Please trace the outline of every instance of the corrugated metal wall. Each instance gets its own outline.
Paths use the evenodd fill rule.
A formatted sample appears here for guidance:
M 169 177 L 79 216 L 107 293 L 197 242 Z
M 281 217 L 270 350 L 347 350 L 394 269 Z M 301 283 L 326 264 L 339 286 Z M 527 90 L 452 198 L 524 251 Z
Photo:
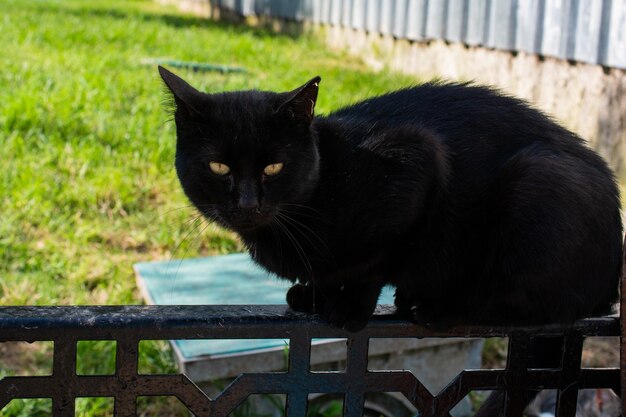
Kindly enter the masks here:
M 294 20 L 344 26 L 416 41 L 438 39 L 513 51 L 522 51 L 612 67 L 626 68 L 626 0 L 214 0 L 213 3 L 244 15 L 266 15 Z

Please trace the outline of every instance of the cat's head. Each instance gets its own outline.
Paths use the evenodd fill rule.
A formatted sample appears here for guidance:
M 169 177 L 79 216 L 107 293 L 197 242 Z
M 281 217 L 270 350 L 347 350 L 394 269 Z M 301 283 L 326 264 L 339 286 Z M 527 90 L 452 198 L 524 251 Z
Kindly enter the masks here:
M 176 109 L 174 113 L 177 135 L 176 170 L 184 191 L 193 204 L 207 217 L 241 234 L 251 232 L 272 223 L 281 210 L 289 210 L 291 204 L 304 204 L 316 187 L 319 175 L 319 158 L 316 135 L 311 127 L 320 78 L 316 77 L 293 91 L 282 93 L 255 91 L 243 91 L 212 94 L 202 93 L 171 72 L 159 66 L 159 72 L 173 96 Z

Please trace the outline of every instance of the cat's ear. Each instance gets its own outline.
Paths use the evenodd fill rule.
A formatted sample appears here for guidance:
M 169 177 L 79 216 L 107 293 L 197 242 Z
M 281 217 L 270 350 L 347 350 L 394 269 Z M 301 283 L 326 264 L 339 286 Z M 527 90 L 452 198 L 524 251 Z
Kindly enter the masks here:
M 314 116 L 314 108 L 316 103 L 321 77 L 317 76 L 312 79 L 300 87 L 290 92 L 281 94 L 279 102 L 275 112 L 277 114 L 284 114 L 293 120 L 300 121 L 310 124 Z
M 202 94 L 181 78 L 161 66 L 157 66 L 161 76 L 166 85 L 173 95 L 176 104 L 177 110 L 184 112 L 188 115 L 198 114 L 199 100 Z

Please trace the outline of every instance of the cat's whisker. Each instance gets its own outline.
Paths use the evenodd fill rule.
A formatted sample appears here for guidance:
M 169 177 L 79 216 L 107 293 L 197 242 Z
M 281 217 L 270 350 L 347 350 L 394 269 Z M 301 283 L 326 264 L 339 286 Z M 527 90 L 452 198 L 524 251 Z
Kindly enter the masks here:
M 288 239 L 292 244 L 296 251 L 299 257 L 306 269 L 310 272 L 310 270 L 307 266 L 307 264 L 303 258 L 298 246 L 294 239 L 292 235 L 288 230 L 286 226 L 281 222 L 280 218 L 276 217 L 274 219 L 276 224 L 282 232 L 286 235 Z
M 290 224 L 307 239 L 307 240 L 318 252 L 324 258 L 331 263 L 336 260 L 331 250 L 325 241 L 316 233 L 309 227 L 295 219 L 283 213 L 280 212 L 276 214 L 282 218 Z M 315 244 L 307 235 L 306 231 L 307 232 L 319 241 L 326 251 L 325 255 L 319 248 L 319 245 Z M 326 255 L 329 255 L 327 258 Z
M 166 212 L 159 215 L 152 221 L 149 227 L 145 227 L 143 230 L 146 236 L 150 236 L 164 231 L 173 232 L 181 227 L 185 227 L 193 222 L 199 218 L 203 216 L 203 214 L 197 211 L 194 213 L 192 213 L 188 219 L 182 221 L 182 223 L 178 222 L 168 222 L 164 221 Z
M 203 216 L 198 215 L 190 219 L 189 219 L 183 223 L 183 226 L 191 225 L 191 229 L 187 232 L 185 234 L 181 240 L 176 246 L 172 252 L 170 256 L 169 263 L 173 260 L 174 256 L 178 250 L 185 241 L 189 235 L 194 232 L 198 228 L 201 223 L 202 225 Z
M 301 213 L 282 209 L 276 214 L 279 216 L 295 224 L 293 226 L 300 226 L 297 228 L 303 228 L 308 231 L 312 234 L 317 238 L 321 240 L 321 238 L 308 226 L 290 215 L 302 215 Z M 309 215 L 303 215 L 310 218 L 316 218 Z M 325 241 L 323 244 L 326 245 Z
M 197 216 L 190 221 L 187 221 L 186 224 L 191 226 L 190 230 L 187 232 L 176 246 L 170 255 L 168 262 L 167 271 L 167 275 L 171 275 L 172 262 L 173 264 L 174 258 L 176 254 L 183 244 L 187 239 L 193 232 L 197 231 L 202 224 L 203 218 L 202 216 Z M 174 293 L 173 292 L 175 280 L 182 261 L 182 259 L 178 261 L 178 266 L 175 274 L 174 275 L 173 283 L 171 285 L 170 294 Z
M 325 297 L 329 298 L 328 297 L 324 290 L 322 286 L 318 284 L 313 273 L 311 264 L 305 252 L 301 246 L 297 241 L 295 237 L 288 229 L 285 225 L 280 222 L 280 217 L 276 217 L 277 224 L 279 225 L 294 245 L 295 248 L 301 259 L 304 257 L 307 263 L 305 266 L 308 269 L 312 285 Z M 281 218 L 286 221 L 285 217 Z M 312 242 L 308 241 L 312 244 Z M 304 265 L 304 259 L 303 262 Z
M 192 224 L 199 219 L 201 219 L 204 217 L 200 212 L 199 214 L 193 215 L 188 219 L 182 222 L 181 226 L 185 227 L 190 225 Z
M 280 212 L 283 213 L 288 213 L 294 215 L 306 217 L 312 219 L 319 220 L 320 222 L 324 220 L 318 215 L 309 214 L 300 212 L 298 211 L 288 210 L 284 208 L 280 208 Z
M 323 216 L 323 214 L 318 210 L 309 206 L 301 204 L 291 203 L 283 203 L 285 202 L 281 203 L 281 206 L 291 206 L 309 210 L 316 213 L 318 215 L 319 215 L 321 219 Z
M 179 244 L 173 253 L 170 259 L 170 264 L 173 260 L 173 256 L 181 245 L 187 238 L 192 232 L 200 230 L 193 238 L 185 250 L 185 251 L 179 260 L 177 264 L 177 268 L 172 280 L 170 291 L 170 304 L 172 301 L 173 294 L 176 283 L 177 276 L 183 261 L 188 253 L 190 248 L 206 230 L 212 223 L 207 221 L 203 218 L 199 218 L 202 220 L 196 225 L 192 229 Z M 200 229 L 201 224 L 203 219 L 207 223 Z
M 276 223 L 282 230 L 292 243 L 302 262 L 304 266 L 307 270 L 312 280 L 314 281 L 312 266 L 305 252 L 302 247 L 298 242 L 294 235 L 290 232 L 286 225 L 281 222 L 279 217 L 275 217 Z
M 274 224 L 270 222 L 270 229 L 272 230 L 280 258 L 280 271 L 283 271 L 283 257 L 282 244 L 280 239 L 280 235 L 276 229 L 274 228 Z
M 192 220 L 205 215 L 205 214 L 195 209 L 197 208 L 213 208 L 216 206 L 213 204 L 200 205 L 196 206 L 192 204 L 189 205 L 181 206 L 164 211 L 156 215 L 156 220 L 159 221 L 163 220 L 167 215 L 183 210 L 190 209 L 194 212 L 192 215 Z M 151 233 L 162 229 L 163 224 L 156 224 L 153 228 L 149 228 L 145 229 L 147 232 Z
M 188 204 L 183 206 L 177 207 L 163 211 L 158 214 L 158 217 L 162 217 L 163 216 L 171 213 L 174 212 L 190 208 L 195 208 L 196 206 L 192 204 Z

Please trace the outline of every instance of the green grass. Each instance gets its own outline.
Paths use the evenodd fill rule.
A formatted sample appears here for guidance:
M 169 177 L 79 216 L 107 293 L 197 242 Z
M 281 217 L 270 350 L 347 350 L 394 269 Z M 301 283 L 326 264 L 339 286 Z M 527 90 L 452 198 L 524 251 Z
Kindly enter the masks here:
M 224 253 L 242 250 L 235 236 L 212 227 L 199 236 L 189 222 L 195 216 L 180 189 L 173 168 L 175 134 L 164 105 L 165 93 L 155 67 L 141 64 L 142 59 L 160 57 L 246 67 L 247 74 L 195 73 L 183 70 L 175 71 L 199 88 L 211 92 L 254 88 L 272 90 L 290 90 L 318 74 L 323 78 L 317 110 L 325 112 L 364 97 L 413 83 L 413 79 L 388 73 L 371 73 L 360 61 L 327 50 L 320 42 L 308 37 L 279 36 L 263 30 L 203 20 L 148 1 L 20 0 L 0 0 L 0 142 L 2 154 L 0 177 L 0 305 L 117 304 L 141 304 L 131 264 L 142 261 Z M 87 359 L 80 372 L 95 373 L 113 355 L 111 344 L 102 344 L 88 350 L 95 357 Z M 5 416 L 37 416 L 50 406 L 49 401 L 26 401 L 3 410 Z M 173 367 L 171 356 L 156 346 L 144 361 L 157 371 Z M 79 402 L 80 415 L 89 417 L 105 415 L 101 400 Z M 0 368 L 10 369 L 0 358 Z

